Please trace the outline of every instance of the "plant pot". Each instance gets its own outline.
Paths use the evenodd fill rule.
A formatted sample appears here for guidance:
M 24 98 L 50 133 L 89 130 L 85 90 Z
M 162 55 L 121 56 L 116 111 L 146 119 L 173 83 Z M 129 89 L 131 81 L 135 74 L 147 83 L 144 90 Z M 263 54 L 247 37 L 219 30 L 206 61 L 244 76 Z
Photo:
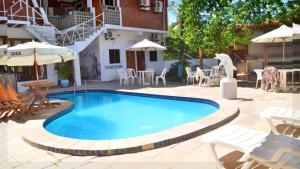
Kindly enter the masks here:
M 64 79 L 66 80 L 61 80 L 60 83 L 61 87 L 64 88 L 69 87 L 69 83 L 70 83 L 68 79 Z

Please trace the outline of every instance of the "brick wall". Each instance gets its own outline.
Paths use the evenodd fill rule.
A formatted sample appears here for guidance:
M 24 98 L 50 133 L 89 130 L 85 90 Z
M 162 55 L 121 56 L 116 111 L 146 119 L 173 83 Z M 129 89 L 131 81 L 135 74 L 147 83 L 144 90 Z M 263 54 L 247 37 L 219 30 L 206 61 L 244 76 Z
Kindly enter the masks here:
M 163 16 L 163 13 L 154 13 L 152 3 L 154 3 L 154 0 L 150 0 L 150 2 L 151 6 L 149 11 L 144 11 L 140 10 L 139 5 L 139 0 L 120 0 L 122 11 L 122 18 L 123 26 L 128 27 L 143 28 L 148 29 L 163 30 L 163 21 L 164 19 L 165 24 L 165 28 L 164 30 L 167 30 L 167 13 L 166 8 L 168 1 L 169 0 L 163 0 L 161 1 L 165 1 L 165 5 L 163 9 L 164 12 L 165 10 L 165 16 Z

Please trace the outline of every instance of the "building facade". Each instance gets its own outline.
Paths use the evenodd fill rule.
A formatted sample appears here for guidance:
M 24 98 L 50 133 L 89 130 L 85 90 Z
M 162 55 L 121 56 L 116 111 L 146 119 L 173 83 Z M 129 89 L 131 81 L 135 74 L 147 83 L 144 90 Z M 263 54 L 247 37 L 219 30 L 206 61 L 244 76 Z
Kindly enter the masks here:
M 158 43 L 162 43 L 167 33 L 167 12 L 168 0 L 18 0 L 14 1 L 0 0 L 0 45 L 5 44 L 11 46 L 34 40 L 39 41 L 43 41 L 67 47 L 77 52 L 80 59 L 73 60 L 74 74 L 74 80 L 79 86 L 82 80 L 95 80 L 108 81 L 118 79 L 117 73 L 117 69 L 122 68 L 132 68 L 138 70 L 143 70 L 149 68 L 154 68 L 158 73 L 163 69 L 164 65 L 162 52 L 150 51 L 152 52 L 133 52 L 128 50 L 133 44 L 146 38 Z M 56 65 L 52 65 L 40 66 L 39 71 L 43 78 L 52 80 L 55 84 L 58 81 Z M 23 81 L 34 80 L 33 67 L 29 67 L 15 68 L 19 82 Z

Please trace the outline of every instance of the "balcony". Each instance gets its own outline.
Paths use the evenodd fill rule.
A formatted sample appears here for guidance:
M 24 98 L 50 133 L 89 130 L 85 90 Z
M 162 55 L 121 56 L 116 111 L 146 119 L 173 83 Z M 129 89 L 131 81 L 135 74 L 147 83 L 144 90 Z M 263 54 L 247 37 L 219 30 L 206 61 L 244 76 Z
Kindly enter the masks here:
M 106 24 L 117 25 L 121 25 L 121 8 L 112 6 L 105 6 L 104 9 L 104 23 Z
M 61 30 L 72 27 L 76 25 L 78 25 L 92 19 L 93 18 L 93 14 L 89 12 L 77 11 L 72 11 L 71 13 L 70 11 L 68 15 L 60 16 L 48 16 L 49 21 L 57 28 L 60 30 Z M 91 26 L 93 26 L 93 22 L 92 21 L 89 23 L 87 23 Z

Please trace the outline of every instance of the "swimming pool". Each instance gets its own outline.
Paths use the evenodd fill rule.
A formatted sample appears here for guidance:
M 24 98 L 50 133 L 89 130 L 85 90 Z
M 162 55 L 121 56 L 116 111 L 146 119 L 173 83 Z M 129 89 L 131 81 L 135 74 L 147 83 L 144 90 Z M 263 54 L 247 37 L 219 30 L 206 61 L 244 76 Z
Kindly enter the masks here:
M 49 96 L 50 99 L 58 99 L 56 98 L 71 100 L 74 104 L 73 109 L 68 112 L 62 112 L 55 116 L 47 119 L 44 123 L 44 127 L 47 131 L 60 136 L 78 139 L 89 140 L 108 140 L 129 138 L 139 136 L 155 133 L 187 123 L 191 122 L 211 114 L 217 111 L 219 107 L 217 103 L 210 100 L 190 98 L 144 94 L 122 92 L 102 91 L 90 91 L 86 93 L 84 92 L 74 94 L 72 93 L 65 93 Z

